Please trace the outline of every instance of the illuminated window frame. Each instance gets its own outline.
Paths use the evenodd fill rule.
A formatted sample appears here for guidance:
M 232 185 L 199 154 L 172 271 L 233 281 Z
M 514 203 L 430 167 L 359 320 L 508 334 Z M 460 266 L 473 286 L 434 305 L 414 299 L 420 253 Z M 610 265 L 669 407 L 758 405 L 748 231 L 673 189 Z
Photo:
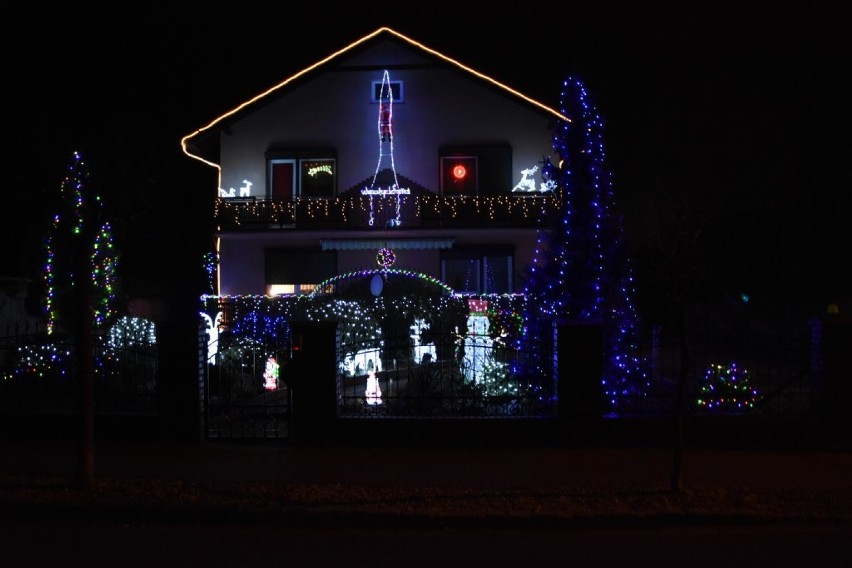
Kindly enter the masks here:
M 270 284 L 266 286 L 266 295 L 271 297 L 272 296 L 286 295 L 290 296 L 307 295 L 311 293 L 319 284 Z
M 472 155 L 442 155 L 440 158 L 440 172 L 441 194 L 447 197 L 476 197 L 479 193 L 479 187 L 478 183 L 479 171 L 479 160 L 478 156 Z M 458 164 L 463 164 L 467 169 L 467 180 L 462 182 L 455 180 L 452 174 L 452 168 Z M 456 185 L 462 186 L 462 189 L 456 189 Z
M 303 198 L 318 199 L 329 199 L 334 198 L 336 194 L 337 176 L 337 162 L 336 158 L 330 157 L 322 157 L 320 158 L 307 158 L 299 159 L 298 172 L 298 178 L 299 197 Z M 331 175 L 328 191 L 317 195 L 306 195 L 306 186 L 311 176 L 310 172 L 311 166 L 318 167 L 330 166 L 331 174 L 324 174 L 324 169 L 315 174 L 321 178 L 325 175 Z M 308 167 L 308 172 L 304 169 Z
M 393 96 L 393 104 L 404 103 L 404 85 L 402 81 L 396 80 L 392 80 L 388 82 Z M 381 99 L 379 99 L 383 81 L 372 81 L 371 86 L 371 103 L 379 103 Z
M 333 199 L 337 194 L 337 160 L 336 153 L 333 149 L 325 148 L 312 149 L 272 149 L 268 151 L 266 156 L 267 168 L 267 183 L 266 196 L 283 199 Z M 318 191 L 316 187 L 311 191 L 306 168 L 312 163 L 323 163 L 331 167 L 330 178 L 324 190 Z M 288 177 L 292 175 L 285 183 L 279 184 L 275 177 L 281 169 L 275 166 L 291 166 L 292 172 L 284 174 Z M 289 193 L 275 192 L 276 185 L 292 187 Z
M 441 279 L 450 286 L 454 288 L 457 293 L 464 294 L 513 293 L 514 285 L 514 255 L 507 250 L 494 249 L 496 250 L 468 251 L 446 251 L 441 256 Z M 467 263 L 466 269 L 473 270 L 468 275 L 467 271 L 464 277 L 465 281 L 461 287 L 455 282 L 451 281 L 452 276 L 448 269 L 448 264 L 456 264 L 459 263 Z M 493 282 L 491 277 L 493 274 L 490 269 L 502 264 L 503 268 L 501 272 L 505 279 L 498 283 Z

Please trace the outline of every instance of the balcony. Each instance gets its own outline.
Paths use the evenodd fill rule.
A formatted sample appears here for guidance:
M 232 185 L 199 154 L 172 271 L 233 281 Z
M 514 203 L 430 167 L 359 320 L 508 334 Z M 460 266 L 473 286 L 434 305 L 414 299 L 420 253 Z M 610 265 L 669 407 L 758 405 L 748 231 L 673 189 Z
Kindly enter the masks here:
M 285 229 L 308 230 L 349 229 L 384 229 L 397 227 L 414 228 L 482 228 L 487 227 L 528 228 L 546 225 L 546 221 L 558 210 L 559 200 L 557 195 L 510 195 L 479 197 L 444 197 L 426 192 L 414 195 L 380 197 L 354 196 L 340 196 L 328 199 L 218 198 L 213 217 L 221 230 L 238 230 L 248 231 Z

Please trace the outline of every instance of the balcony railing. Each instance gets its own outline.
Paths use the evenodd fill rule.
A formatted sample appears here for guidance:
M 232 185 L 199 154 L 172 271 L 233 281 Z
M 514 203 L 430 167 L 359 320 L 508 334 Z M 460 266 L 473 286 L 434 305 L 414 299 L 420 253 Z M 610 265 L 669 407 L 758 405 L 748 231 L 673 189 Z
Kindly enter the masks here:
M 536 227 L 541 225 L 558 210 L 559 201 L 557 195 L 515 195 L 476 197 L 444 197 L 433 194 L 382 197 L 342 196 L 328 199 L 218 198 L 215 210 L 215 221 L 224 230 L 257 230 L 293 228 L 302 230 L 325 229 L 382 229 L 395 227 L 424 228 Z

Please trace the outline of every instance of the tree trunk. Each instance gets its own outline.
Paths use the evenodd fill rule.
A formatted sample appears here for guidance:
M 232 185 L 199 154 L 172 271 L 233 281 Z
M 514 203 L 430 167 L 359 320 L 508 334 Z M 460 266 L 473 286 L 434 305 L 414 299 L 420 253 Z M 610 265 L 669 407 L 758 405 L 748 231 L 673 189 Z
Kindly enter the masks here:
M 78 258 L 75 269 L 74 284 L 74 341 L 76 364 L 76 377 L 78 389 L 78 403 L 80 432 L 76 481 L 78 486 L 83 489 L 89 488 L 93 482 L 95 469 L 94 458 L 94 374 L 92 314 L 91 303 L 91 281 L 89 264 L 85 249 L 75 251 Z
M 673 412 L 673 458 L 670 482 L 670 489 L 674 492 L 679 492 L 681 488 L 681 481 L 683 450 L 684 428 L 684 412 L 686 384 L 688 375 L 689 363 L 689 351 L 686 310 L 682 305 L 679 312 L 678 330 L 680 358 Z

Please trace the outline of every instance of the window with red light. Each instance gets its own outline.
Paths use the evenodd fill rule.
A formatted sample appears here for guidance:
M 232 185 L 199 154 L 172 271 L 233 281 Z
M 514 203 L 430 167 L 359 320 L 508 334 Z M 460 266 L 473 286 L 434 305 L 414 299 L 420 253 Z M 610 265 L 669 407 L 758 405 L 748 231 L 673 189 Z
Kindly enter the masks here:
M 478 193 L 478 158 L 474 156 L 441 156 L 441 186 L 442 194 L 446 196 L 476 196 Z

